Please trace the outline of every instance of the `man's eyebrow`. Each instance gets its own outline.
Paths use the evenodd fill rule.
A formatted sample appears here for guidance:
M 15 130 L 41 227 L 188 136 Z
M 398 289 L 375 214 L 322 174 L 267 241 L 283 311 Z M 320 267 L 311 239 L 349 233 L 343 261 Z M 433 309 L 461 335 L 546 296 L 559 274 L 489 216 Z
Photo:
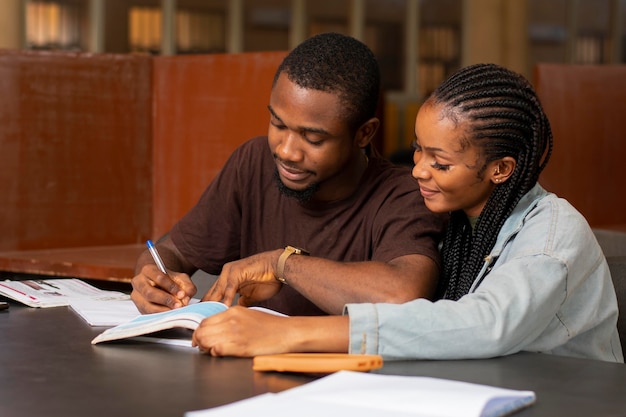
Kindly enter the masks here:
M 306 132 L 313 133 L 326 136 L 331 136 L 331 134 L 327 131 L 323 129 L 319 128 L 305 127 L 300 127 L 301 131 Z
M 268 105 L 267 107 L 272 116 L 282 122 L 282 120 L 275 112 L 271 106 L 272 105 Z
M 320 128 L 308 127 L 304 127 L 300 126 L 302 127 L 298 127 L 298 130 L 305 132 L 314 133 L 322 135 L 331 136 L 331 135 L 327 130 Z M 271 105 L 267 105 L 268 109 L 273 117 L 282 123 L 283 121 L 275 112 L 272 108 Z

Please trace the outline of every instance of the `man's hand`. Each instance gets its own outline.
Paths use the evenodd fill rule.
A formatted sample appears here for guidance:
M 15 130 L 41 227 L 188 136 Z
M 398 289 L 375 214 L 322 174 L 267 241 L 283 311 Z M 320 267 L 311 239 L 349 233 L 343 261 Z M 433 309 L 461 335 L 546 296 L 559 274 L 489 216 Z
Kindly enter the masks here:
M 187 274 L 168 271 L 167 275 L 163 274 L 154 264 L 148 264 L 143 266 L 139 274 L 131 280 L 133 290 L 131 294 L 131 298 L 140 312 L 144 314 L 165 311 L 181 307 L 188 304 L 191 297 L 196 293 L 197 289 Z
M 282 285 L 275 277 L 275 267 L 282 250 L 277 250 L 257 254 L 246 258 L 225 264 L 219 277 L 203 298 L 202 301 L 221 301 L 228 305 L 232 304 L 236 294 L 240 293 L 239 304 L 247 306 L 270 298 L 279 292 Z

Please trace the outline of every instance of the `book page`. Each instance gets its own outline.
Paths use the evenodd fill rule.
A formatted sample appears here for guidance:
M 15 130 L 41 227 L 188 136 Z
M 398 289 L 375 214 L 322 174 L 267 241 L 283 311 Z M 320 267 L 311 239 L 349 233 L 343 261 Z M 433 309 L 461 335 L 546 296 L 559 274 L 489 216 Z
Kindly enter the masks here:
M 91 341 L 92 345 L 102 342 L 122 339 L 136 336 L 140 336 L 159 331 L 179 327 L 194 330 L 204 318 L 229 309 L 224 303 L 207 301 L 192 304 L 173 310 L 157 313 L 141 315 L 136 317 L 130 321 L 116 326 L 106 330 Z

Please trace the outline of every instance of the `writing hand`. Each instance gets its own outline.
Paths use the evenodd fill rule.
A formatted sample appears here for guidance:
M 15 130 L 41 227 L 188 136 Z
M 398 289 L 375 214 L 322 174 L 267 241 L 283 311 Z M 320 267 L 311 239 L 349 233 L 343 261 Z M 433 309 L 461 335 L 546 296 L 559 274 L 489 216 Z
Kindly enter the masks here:
M 236 294 L 240 293 L 239 304 L 247 306 L 270 298 L 279 292 L 282 285 L 275 277 L 274 269 L 278 258 L 283 250 L 277 250 L 258 254 L 225 264 L 219 277 L 203 298 L 203 301 L 221 301 L 231 306 Z
M 188 304 L 191 297 L 196 293 L 197 289 L 187 274 L 170 271 L 165 275 L 154 264 L 148 264 L 143 266 L 139 274 L 133 278 L 131 282 L 133 289 L 131 294 L 131 298 L 140 312 L 144 314 L 165 311 L 181 307 Z

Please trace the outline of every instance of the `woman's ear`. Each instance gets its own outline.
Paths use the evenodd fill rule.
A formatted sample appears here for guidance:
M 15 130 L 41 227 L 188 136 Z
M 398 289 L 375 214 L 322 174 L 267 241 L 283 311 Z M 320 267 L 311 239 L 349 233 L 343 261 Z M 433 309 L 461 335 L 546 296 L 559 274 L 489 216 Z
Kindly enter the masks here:
M 380 125 L 380 120 L 374 117 L 370 119 L 360 126 L 357 131 L 355 138 L 355 142 L 359 148 L 363 148 L 367 146 L 373 139 Z
M 500 184 L 506 182 L 511 175 L 514 171 L 516 166 L 516 160 L 511 157 L 506 157 L 492 162 L 491 173 L 491 181 L 496 184 Z

